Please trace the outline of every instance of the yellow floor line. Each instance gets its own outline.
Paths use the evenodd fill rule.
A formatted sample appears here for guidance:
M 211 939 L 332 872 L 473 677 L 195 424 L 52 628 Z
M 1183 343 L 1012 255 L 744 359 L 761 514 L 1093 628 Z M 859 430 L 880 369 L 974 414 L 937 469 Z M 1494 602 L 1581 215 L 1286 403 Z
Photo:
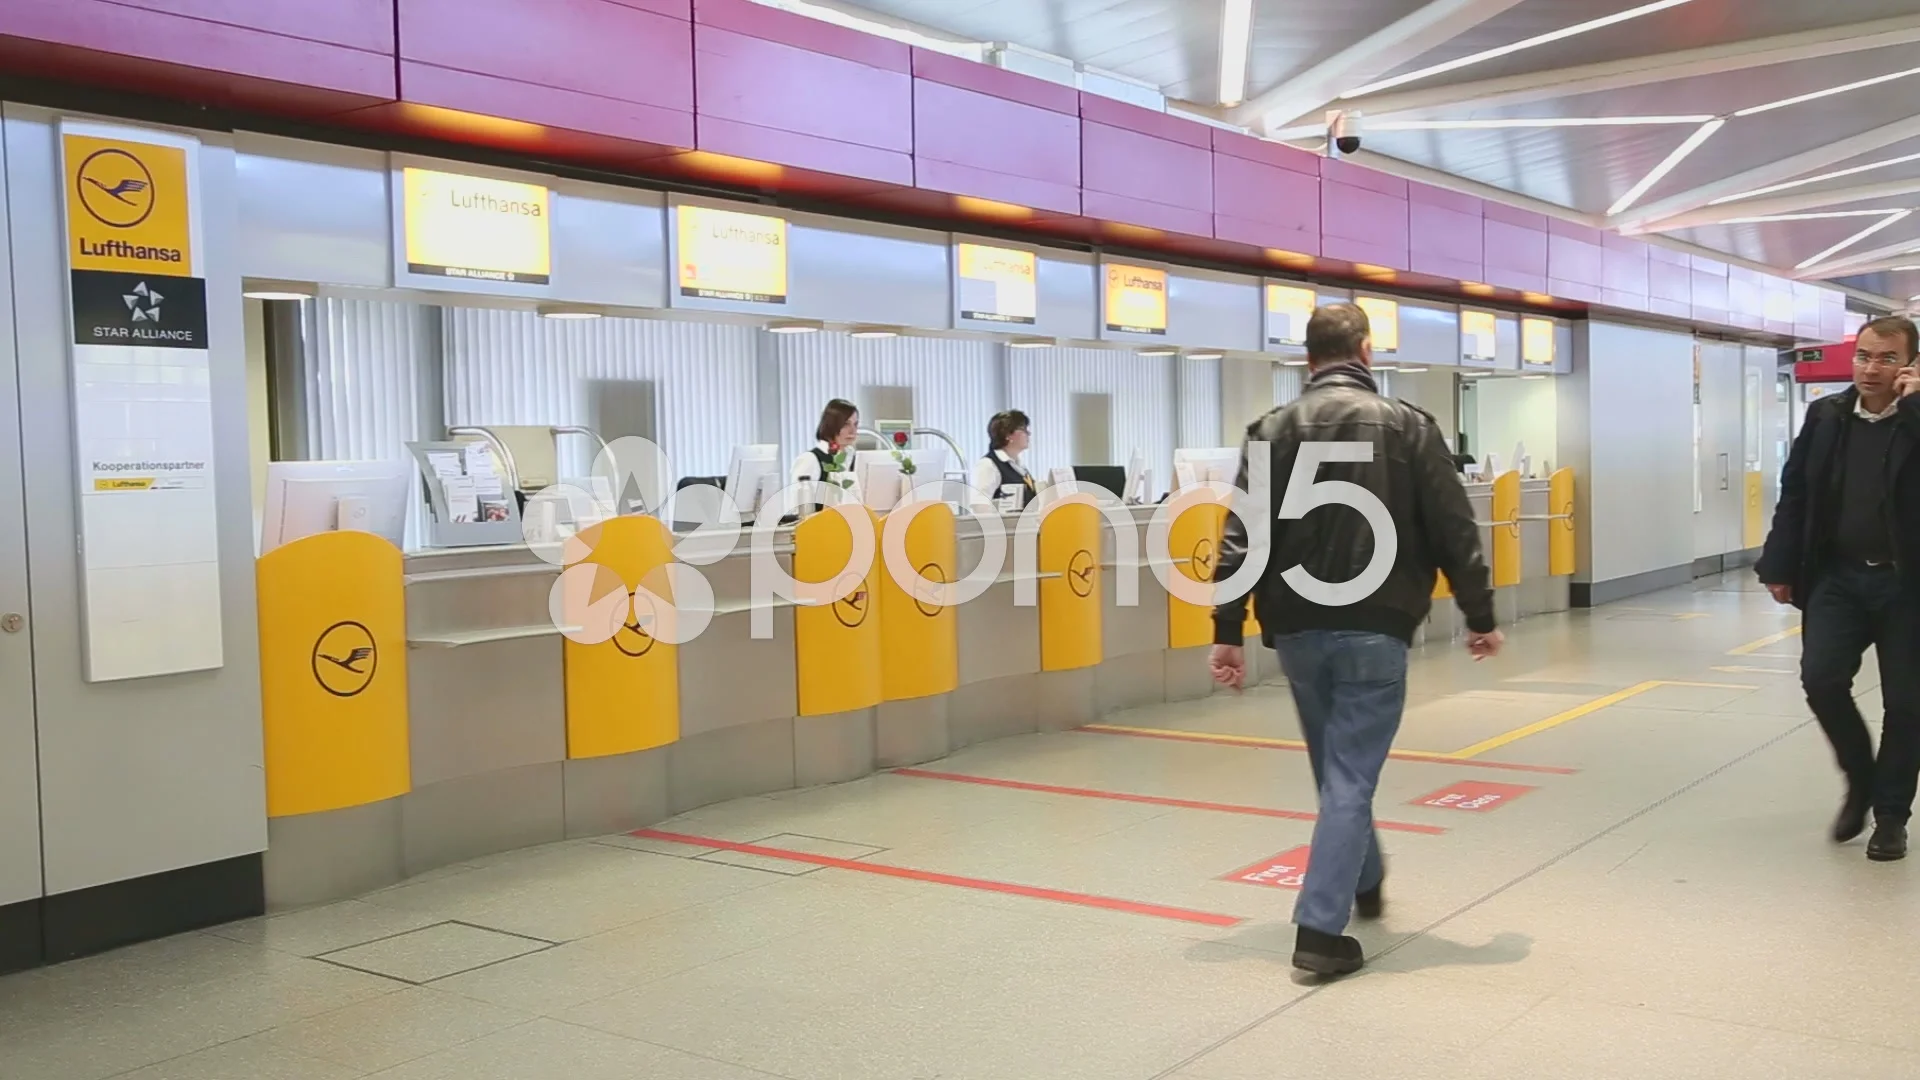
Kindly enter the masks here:
M 1730 650 L 1727 655 L 1736 656 L 1744 656 L 1753 654 L 1763 649 L 1801 634 L 1802 630 L 1801 626 L 1795 626 L 1787 630 L 1765 637 Z
M 1554 728 L 1662 687 L 1684 687 L 1737 690 L 1758 689 L 1750 685 L 1668 680 L 1655 680 L 1641 683 L 1582 704 L 1536 722 L 1493 737 L 1445 756 L 1458 760 L 1468 760 Z
M 1797 669 L 1787 668 L 1776 668 L 1745 666 L 1717 666 L 1712 669 L 1717 672 L 1737 674 L 1742 673 L 1760 673 L 1784 675 L 1793 675 L 1798 674 Z

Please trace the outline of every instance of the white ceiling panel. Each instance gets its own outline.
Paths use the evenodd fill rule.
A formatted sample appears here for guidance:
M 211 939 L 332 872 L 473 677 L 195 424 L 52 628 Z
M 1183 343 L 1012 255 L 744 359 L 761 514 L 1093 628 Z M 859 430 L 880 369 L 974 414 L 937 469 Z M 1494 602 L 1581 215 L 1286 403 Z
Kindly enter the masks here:
M 1366 149 L 1584 213 L 1601 214 L 1689 137 L 1692 127 L 1616 127 L 1608 128 L 1378 132 L 1364 136 Z
M 1850 218 L 1801 221 L 1716 225 L 1665 233 L 1672 238 L 1768 265 L 1791 268 L 1858 233 L 1880 218 Z M 1900 238 L 1893 232 L 1904 226 L 1904 221 L 1865 242 L 1871 245 Z M 1880 235 L 1886 235 L 1890 238 L 1883 242 Z

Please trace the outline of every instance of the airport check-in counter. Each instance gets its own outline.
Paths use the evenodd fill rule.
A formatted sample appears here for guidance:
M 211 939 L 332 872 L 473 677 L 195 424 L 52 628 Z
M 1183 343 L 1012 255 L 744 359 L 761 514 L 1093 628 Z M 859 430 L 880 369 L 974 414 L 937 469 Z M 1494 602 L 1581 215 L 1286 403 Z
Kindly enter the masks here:
M 1571 469 L 1561 469 L 1545 480 L 1522 480 L 1517 472 L 1506 473 L 1489 482 L 1469 482 L 1465 485 L 1493 578 L 1496 618 L 1504 628 L 1530 616 L 1568 611 L 1575 560 L 1573 509 L 1575 480 Z M 1444 578 L 1437 584 L 1433 611 L 1415 642 L 1446 641 L 1462 633 L 1466 629 Z
M 835 597 L 768 595 L 770 569 L 805 582 L 843 582 L 855 532 L 848 517 L 830 511 L 772 531 L 760 554 L 671 533 L 653 517 L 617 517 L 600 525 L 586 560 L 613 572 L 627 593 L 681 594 L 682 578 L 663 587 L 662 568 L 698 573 L 712 590 L 711 621 L 700 633 L 646 633 L 642 607 L 620 609 L 619 630 L 593 644 L 569 639 L 560 626 L 587 625 L 608 579 L 570 600 L 555 551 L 508 545 L 402 553 L 370 533 L 328 532 L 283 545 L 260 559 L 259 582 L 270 843 L 265 865 L 269 906 L 284 907 L 359 894 L 458 861 L 530 845 L 641 828 L 687 810 L 734 798 L 855 779 L 881 769 L 930 762 L 964 746 L 1011 735 L 1078 728 L 1119 710 L 1210 695 L 1211 607 L 1172 596 L 1155 572 L 1208 581 L 1226 512 L 1216 504 L 1181 510 L 1157 554 L 1148 544 L 1155 508 L 1062 504 L 1040 518 L 1023 560 L 1020 515 L 981 519 L 932 503 L 914 514 L 874 515 L 875 567 Z M 897 528 L 901 560 L 932 583 L 964 581 L 989 560 L 977 597 L 945 606 L 900 586 L 887 571 L 886 535 Z M 1247 649 L 1251 681 L 1274 681 L 1278 664 L 1263 648 Z M 1428 639 L 1453 636 L 1451 602 L 1438 600 Z M 1504 622 L 1522 607 L 1520 579 L 1501 587 Z M 1477 513 L 1496 514 L 1494 484 L 1472 491 Z M 1508 567 L 1507 541 L 1492 540 L 1493 562 Z

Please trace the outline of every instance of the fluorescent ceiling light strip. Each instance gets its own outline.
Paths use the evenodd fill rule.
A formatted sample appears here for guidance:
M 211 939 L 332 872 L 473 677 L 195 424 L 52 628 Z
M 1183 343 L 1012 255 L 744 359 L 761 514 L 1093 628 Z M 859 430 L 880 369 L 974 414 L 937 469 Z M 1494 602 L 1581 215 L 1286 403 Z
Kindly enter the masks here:
M 1625 11 L 1436 65 L 1403 75 L 1369 84 L 1341 95 L 1342 100 L 1360 97 L 1507 55 L 1679 6 L 1691 0 L 1657 0 Z
M 1387 131 L 1553 128 L 1612 126 L 1699 125 L 1715 118 L 1710 114 L 1700 115 L 1542 118 L 1522 118 L 1390 121 L 1367 123 L 1369 130 Z
M 1737 117 L 1745 117 L 1888 82 L 1920 73 L 1920 68 L 1912 68 L 1900 72 L 1884 75 L 1747 108 L 1733 114 Z
M 1769 186 L 1713 200 L 1707 205 L 1714 206 L 1772 194 L 1820 182 L 1856 175 L 1864 172 L 1920 160 L 1920 152 L 1796 180 Z
M 1633 205 L 1655 185 L 1725 125 L 1725 119 L 1714 119 L 1705 123 L 1672 153 L 1644 177 L 1609 209 L 1607 216 L 1612 217 L 1620 214 Z
M 1252 0 L 1224 0 L 1220 78 L 1220 104 L 1229 107 L 1239 105 L 1245 97 L 1252 17 Z
M 1836 211 L 1771 215 L 1731 218 L 1719 223 L 1725 225 L 1787 222 L 1881 216 L 1901 212 L 1896 209 L 1875 209 L 1871 210 Z
M 1834 255 L 1886 228 L 1904 219 L 1911 214 L 1912 210 L 1902 210 L 1891 213 L 1883 220 L 1868 227 L 1813 257 L 1798 264 L 1795 270 L 1804 270 L 1822 263 Z

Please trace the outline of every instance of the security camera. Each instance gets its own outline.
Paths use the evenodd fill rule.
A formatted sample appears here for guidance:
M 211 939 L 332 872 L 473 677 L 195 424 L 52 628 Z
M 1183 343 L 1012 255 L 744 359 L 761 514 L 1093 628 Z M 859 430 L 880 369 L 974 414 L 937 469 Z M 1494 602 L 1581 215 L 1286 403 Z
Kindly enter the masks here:
M 1327 114 L 1328 132 L 1328 146 L 1335 149 L 1342 155 L 1352 155 L 1362 148 L 1362 114 L 1335 110 Z

